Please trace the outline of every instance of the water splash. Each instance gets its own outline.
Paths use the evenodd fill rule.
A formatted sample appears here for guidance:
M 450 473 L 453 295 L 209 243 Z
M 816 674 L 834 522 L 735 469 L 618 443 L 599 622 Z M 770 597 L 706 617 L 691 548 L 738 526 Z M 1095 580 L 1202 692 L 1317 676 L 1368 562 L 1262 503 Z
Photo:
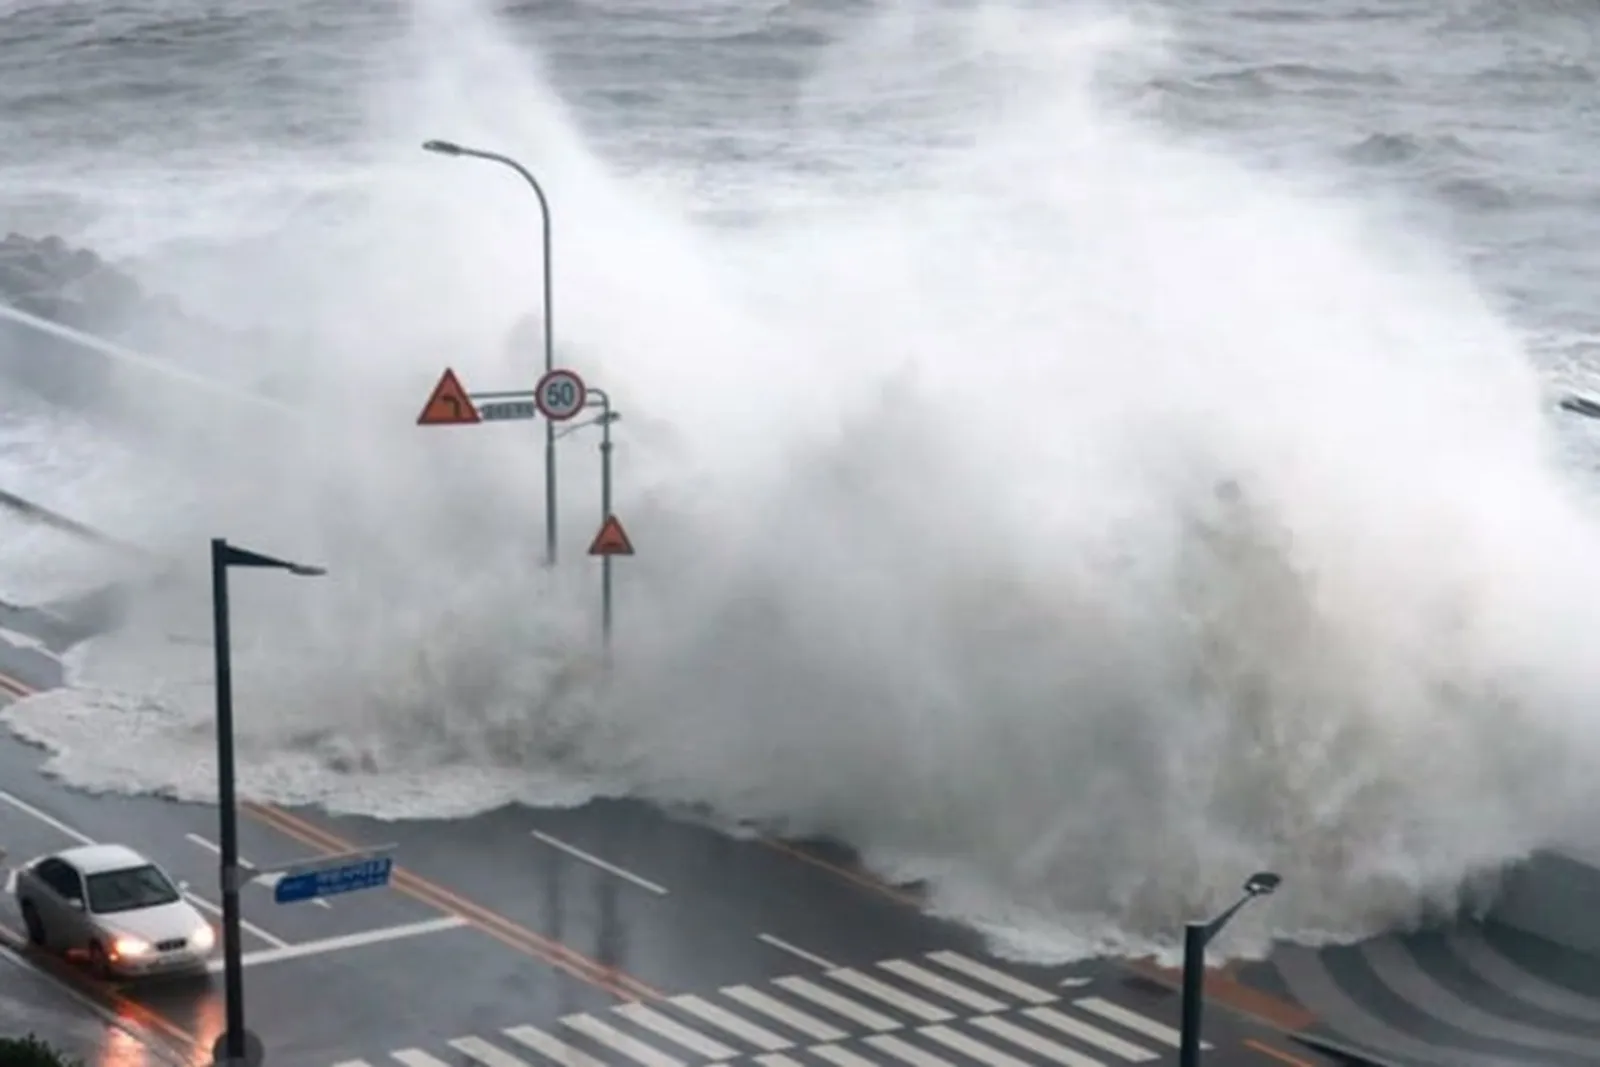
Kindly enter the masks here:
M 936 905 L 1039 955 L 1146 946 L 1266 865 L 1287 875 L 1286 890 L 1252 922 L 1303 938 L 1352 937 L 1458 904 L 1480 875 L 1556 837 L 1592 792 L 1599 669 L 1583 643 L 1600 578 L 1586 552 L 1594 534 L 1552 457 L 1523 343 L 1445 259 L 1310 181 L 1264 175 L 1121 114 L 1097 92 L 1102 79 L 1160 67 L 1159 38 L 1119 20 L 1054 17 L 995 3 L 955 14 L 887 5 L 860 38 L 900 43 L 866 66 L 827 52 L 797 98 L 797 141 L 824 166 L 796 167 L 793 151 L 734 171 L 743 224 L 707 223 L 682 171 L 628 172 L 605 162 L 529 57 L 490 19 L 443 1 L 415 4 L 413 33 L 369 79 L 369 158 L 324 179 L 343 191 L 340 212 L 285 216 L 285 235 L 240 257 L 217 249 L 211 288 L 310 339 L 281 357 L 319 421 L 295 435 L 217 424 L 190 476 L 205 490 L 184 514 L 191 549 L 207 529 L 331 567 L 324 583 L 248 582 L 237 598 L 246 785 L 255 795 L 396 817 L 623 791 L 855 843 L 885 873 L 929 880 Z M 538 289 L 535 204 L 512 175 L 415 150 L 436 135 L 513 152 L 535 165 L 557 208 L 557 317 L 564 358 L 612 391 L 621 409 L 619 506 L 641 555 L 619 563 L 619 658 L 610 676 L 597 669 L 594 567 L 575 555 L 597 522 L 592 446 L 575 437 L 561 459 L 566 564 L 553 576 L 539 569 L 537 441 L 518 427 L 423 433 L 411 424 L 444 354 L 474 389 L 528 386 L 537 356 L 506 344 Z M 8 713 L 14 729 L 54 746 L 58 770 L 85 786 L 208 793 L 206 650 L 170 637 L 203 632 L 205 589 L 199 573 L 138 605 L 128 630 L 82 651 L 83 692 L 37 697 Z M 1257 946 L 1264 927 L 1244 924 L 1234 948 Z

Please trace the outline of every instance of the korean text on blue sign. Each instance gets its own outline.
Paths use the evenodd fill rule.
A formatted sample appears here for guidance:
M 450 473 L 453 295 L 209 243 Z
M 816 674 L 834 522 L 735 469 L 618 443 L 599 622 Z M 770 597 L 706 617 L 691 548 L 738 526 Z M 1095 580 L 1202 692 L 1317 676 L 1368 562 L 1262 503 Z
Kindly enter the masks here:
M 280 879 L 275 887 L 274 898 L 277 903 L 289 903 L 387 885 L 392 868 L 392 857 L 385 856 L 360 860 L 337 867 L 288 875 Z

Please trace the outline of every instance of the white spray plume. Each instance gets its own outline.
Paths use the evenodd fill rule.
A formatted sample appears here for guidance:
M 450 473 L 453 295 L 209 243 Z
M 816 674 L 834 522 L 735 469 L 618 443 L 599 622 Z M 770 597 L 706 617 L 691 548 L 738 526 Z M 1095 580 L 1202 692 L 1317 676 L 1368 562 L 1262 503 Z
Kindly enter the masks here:
M 849 841 L 889 875 L 930 880 L 935 904 L 1038 954 L 1140 947 L 1228 897 L 1253 869 L 1280 870 L 1287 886 L 1240 936 L 1351 937 L 1457 904 L 1476 877 L 1559 836 L 1593 789 L 1600 665 L 1586 644 L 1599 586 L 1592 534 L 1553 459 L 1523 343 L 1446 260 L 1384 231 L 1375 215 L 1135 122 L 1095 93 L 1098 73 L 1160 63 L 1159 41 L 1136 25 L 989 5 L 958 15 L 890 6 L 860 37 L 826 54 L 793 109 L 794 143 L 764 170 L 741 169 L 742 227 L 707 224 L 682 174 L 608 166 L 527 53 L 469 4 L 417 1 L 412 35 L 373 83 L 368 163 L 324 176 L 338 209 L 292 215 L 280 240 L 229 261 L 214 283 L 307 343 L 279 354 L 314 422 L 289 434 L 216 426 L 186 550 L 214 531 L 331 567 L 320 583 L 250 577 L 236 599 L 247 784 L 256 796 L 392 815 L 457 814 L 514 799 L 570 802 L 585 783 Z M 414 413 L 447 362 L 476 390 L 529 387 L 540 355 L 506 340 L 537 302 L 539 219 L 531 192 L 503 167 L 422 154 L 432 136 L 510 153 L 535 168 L 555 204 L 555 315 L 561 355 L 619 402 L 618 507 L 640 555 L 618 561 L 618 658 L 609 678 L 596 667 L 596 564 L 580 555 L 599 518 L 593 431 L 562 443 L 563 566 L 542 574 L 540 436 L 534 424 L 422 431 Z M 206 650 L 167 637 L 204 632 L 205 586 L 196 578 L 140 605 L 133 626 L 85 650 L 80 667 L 92 693 L 41 696 L 9 714 L 15 728 L 55 747 L 61 773 L 88 786 L 208 794 Z M 831 153 L 832 174 L 790 165 L 800 152 Z

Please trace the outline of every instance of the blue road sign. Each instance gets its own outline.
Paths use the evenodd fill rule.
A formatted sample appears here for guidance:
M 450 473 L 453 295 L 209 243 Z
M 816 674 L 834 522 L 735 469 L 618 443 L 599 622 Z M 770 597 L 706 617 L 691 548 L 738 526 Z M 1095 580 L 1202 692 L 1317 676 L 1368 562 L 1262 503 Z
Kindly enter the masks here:
M 316 869 L 286 872 L 277 882 L 274 891 L 274 901 L 280 904 L 299 902 L 311 899 L 383 886 L 388 883 L 393 865 L 391 856 L 372 857 L 363 856 L 345 860 L 337 865 Z

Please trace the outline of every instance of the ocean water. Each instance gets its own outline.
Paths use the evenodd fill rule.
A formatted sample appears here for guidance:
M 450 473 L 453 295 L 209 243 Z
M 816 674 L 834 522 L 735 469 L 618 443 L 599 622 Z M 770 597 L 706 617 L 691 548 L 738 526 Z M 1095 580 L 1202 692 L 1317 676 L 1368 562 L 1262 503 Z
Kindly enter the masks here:
M 193 447 L 146 452 L 117 430 L 18 402 L 0 418 L 0 485 L 93 520 L 180 561 L 177 576 L 142 593 L 125 628 L 72 653 L 74 687 L 9 709 L 11 730 L 51 748 L 53 769 L 84 788 L 207 797 L 211 778 L 206 537 L 327 565 L 327 579 L 238 575 L 234 603 L 243 782 L 250 795 L 400 819 L 627 793 L 778 831 L 830 834 L 854 844 L 884 877 L 927 880 L 934 907 L 992 932 L 1000 949 L 1043 959 L 1159 946 L 1262 866 L 1284 873 L 1286 890 L 1230 933 L 1229 952 L 1257 952 L 1269 935 L 1338 941 L 1452 912 L 1505 863 L 1572 836 L 1595 801 L 1599 738 L 1593 429 L 1552 414 L 1550 391 L 1596 381 L 1598 16 L 1579 3 L 1269 2 L 1174 6 L 999 2 L 584 0 L 493 7 L 470 0 L 350 3 L 10 3 L 0 4 L 7 68 L 0 90 L 0 215 L 7 229 L 58 232 L 113 256 L 196 314 L 274 337 L 268 357 L 199 346 L 162 353 L 241 392 L 239 404 L 171 384 Z M 542 569 L 542 435 L 535 424 L 419 430 L 415 413 L 447 363 L 475 390 L 530 388 L 538 367 L 539 217 L 531 192 L 504 168 L 419 151 L 435 136 L 517 156 L 550 193 L 557 357 L 609 391 L 619 408 L 616 507 L 640 554 L 617 562 L 617 635 L 609 671 L 600 658 L 597 565 L 581 553 L 600 521 L 595 430 L 561 442 L 561 565 Z M 109 564 L 55 535 L 8 531 L 0 550 L 0 599 L 41 600 L 104 579 Z M 242 398 L 252 389 L 291 399 L 292 413 L 268 417 Z

